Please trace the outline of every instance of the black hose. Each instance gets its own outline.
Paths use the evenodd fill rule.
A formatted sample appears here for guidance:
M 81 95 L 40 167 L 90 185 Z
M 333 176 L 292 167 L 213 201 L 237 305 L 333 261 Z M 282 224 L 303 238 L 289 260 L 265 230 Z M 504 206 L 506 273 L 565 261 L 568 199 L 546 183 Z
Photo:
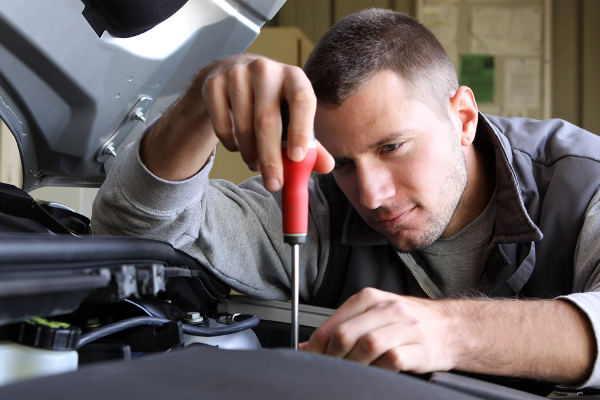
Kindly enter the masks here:
M 77 348 L 80 348 L 92 342 L 104 337 L 132 328 L 142 326 L 162 326 L 172 321 L 167 319 L 150 317 L 134 317 L 106 325 L 82 335 L 78 343 Z
M 134 317 L 100 327 L 81 336 L 77 346 L 78 349 L 90 343 L 107 336 L 132 328 L 142 326 L 162 326 L 168 323 L 175 322 L 179 322 L 163 318 L 149 317 Z M 255 327 L 261 320 L 257 317 L 253 315 L 247 318 L 229 325 L 213 327 L 183 324 L 182 328 L 184 333 L 196 336 L 209 337 L 232 334 L 241 331 Z

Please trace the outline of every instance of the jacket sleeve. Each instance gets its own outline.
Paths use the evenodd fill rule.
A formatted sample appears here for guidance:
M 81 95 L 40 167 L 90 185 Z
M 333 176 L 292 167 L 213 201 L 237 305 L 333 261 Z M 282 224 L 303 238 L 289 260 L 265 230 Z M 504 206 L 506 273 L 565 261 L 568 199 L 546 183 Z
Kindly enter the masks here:
M 578 241 L 575 253 L 574 288 L 574 293 L 560 298 L 574 303 L 588 318 L 592 326 L 596 341 L 596 360 L 591 373 L 587 380 L 580 385 L 580 387 L 593 387 L 600 388 L 600 359 L 597 354 L 600 349 L 600 190 L 598 190 L 590 202 L 586 211 L 584 222 Z
M 93 207 L 92 230 L 95 235 L 129 235 L 166 241 L 196 258 L 218 277 L 237 291 L 261 298 L 274 299 L 288 299 L 291 273 L 290 246 L 284 243 L 281 225 L 280 193 L 271 193 L 264 189 L 260 177 L 252 178 L 238 186 L 224 180 L 209 180 L 208 175 L 214 159 L 214 154 L 205 167 L 194 176 L 184 181 L 167 181 L 155 176 L 143 165 L 138 154 L 139 142 L 134 142 L 125 149 L 116 160 L 98 194 Z M 328 257 L 329 222 L 327 201 L 311 179 L 309 229 L 306 243 L 301 246 L 301 281 L 300 295 L 303 301 L 308 302 L 316 290 L 316 283 L 320 282 Z

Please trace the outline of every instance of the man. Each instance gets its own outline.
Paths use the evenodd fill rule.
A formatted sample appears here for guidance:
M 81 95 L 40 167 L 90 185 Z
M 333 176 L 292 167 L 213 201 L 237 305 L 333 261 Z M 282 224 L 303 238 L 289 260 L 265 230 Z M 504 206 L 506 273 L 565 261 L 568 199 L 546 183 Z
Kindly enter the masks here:
M 278 191 L 282 185 L 280 101 L 289 102 L 288 157 L 302 160 L 313 125 L 318 142 L 316 171 L 324 174 L 311 181 L 309 235 L 302 252 L 301 298 L 308 303 L 340 308 L 303 345 L 304 349 L 399 371 L 425 372 L 450 369 L 540 379 L 577 385 L 600 385 L 596 353 L 600 319 L 598 284 L 600 245 L 594 240 L 599 229 L 600 139 L 564 122 L 498 118 L 479 114 L 471 89 L 457 84 L 456 74 L 444 50 L 429 31 L 408 16 L 375 8 L 349 16 L 334 26 L 317 45 L 303 70 L 249 54 L 221 60 L 201 70 L 186 94 L 150 128 L 139 146 L 130 146 L 112 169 L 95 203 L 93 229 L 100 234 L 130 234 L 167 240 L 198 258 L 235 289 L 254 296 L 284 299 L 289 295 L 289 249 L 282 239 Z M 239 186 L 223 181 L 209 181 L 207 176 L 218 139 L 231 151 L 239 150 L 248 166 L 263 175 Z

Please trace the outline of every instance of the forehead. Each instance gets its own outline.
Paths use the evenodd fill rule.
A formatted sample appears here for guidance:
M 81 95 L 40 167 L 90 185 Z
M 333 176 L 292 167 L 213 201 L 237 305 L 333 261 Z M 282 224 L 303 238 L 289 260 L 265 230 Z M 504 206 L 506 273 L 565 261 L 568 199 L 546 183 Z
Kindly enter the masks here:
M 376 74 L 364 83 L 338 107 L 334 107 L 318 104 L 315 122 L 315 132 L 318 140 L 335 156 L 361 150 L 387 137 L 406 134 L 420 130 L 434 117 L 433 111 L 426 103 L 415 98 L 413 89 L 404 79 L 390 71 L 383 71 Z

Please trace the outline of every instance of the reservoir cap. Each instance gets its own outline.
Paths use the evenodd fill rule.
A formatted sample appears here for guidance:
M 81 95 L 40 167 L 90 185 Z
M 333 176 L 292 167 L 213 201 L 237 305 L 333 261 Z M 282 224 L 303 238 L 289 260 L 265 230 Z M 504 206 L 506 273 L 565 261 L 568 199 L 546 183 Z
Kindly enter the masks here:
M 43 349 L 54 350 L 75 350 L 81 336 L 81 329 L 68 323 L 56 321 L 50 321 L 43 318 L 33 317 L 19 324 L 18 335 L 16 342 L 21 344 Z

